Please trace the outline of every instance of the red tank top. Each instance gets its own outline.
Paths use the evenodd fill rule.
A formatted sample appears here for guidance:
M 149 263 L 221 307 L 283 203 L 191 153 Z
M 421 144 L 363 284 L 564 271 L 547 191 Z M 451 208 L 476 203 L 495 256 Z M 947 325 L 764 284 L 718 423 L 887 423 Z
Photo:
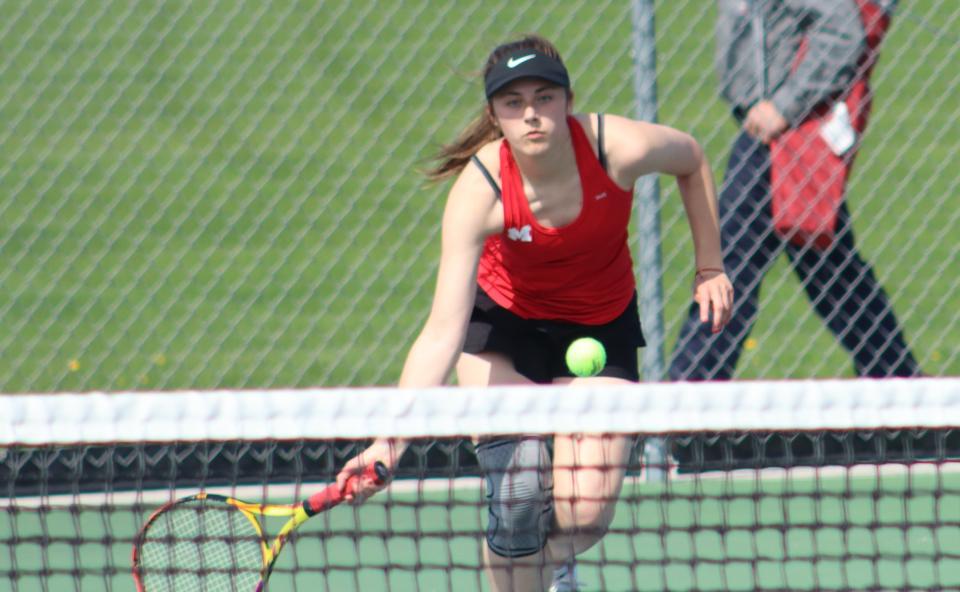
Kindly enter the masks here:
M 504 216 L 504 232 L 488 237 L 479 263 L 478 284 L 499 305 L 524 318 L 563 320 L 588 325 L 608 323 L 623 313 L 635 293 L 635 279 L 627 239 L 628 226 L 632 209 L 632 193 L 621 188 L 614 183 L 600 164 L 579 122 L 574 117 L 567 117 L 582 188 L 582 206 L 578 217 L 567 225 L 555 228 L 542 226 L 535 219 L 524 191 L 522 178 L 507 140 L 503 141 L 500 148 L 500 175 Z

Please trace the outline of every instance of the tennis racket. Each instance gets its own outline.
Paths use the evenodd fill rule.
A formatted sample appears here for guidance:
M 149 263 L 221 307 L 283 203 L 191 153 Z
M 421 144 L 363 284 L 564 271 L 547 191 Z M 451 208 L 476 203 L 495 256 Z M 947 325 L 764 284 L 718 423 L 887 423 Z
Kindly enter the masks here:
M 169 502 L 151 514 L 136 537 L 133 552 L 133 574 L 138 592 L 262 592 L 279 554 L 290 534 L 311 517 L 341 503 L 347 494 L 355 491 L 361 479 L 367 478 L 379 485 L 386 481 L 389 472 L 383 463 L 377 462 L 366 468 L 362 474 L 351 476 L 341 490 L 335 482 L 300 503 L 285 505 L 255 504 L 216 494 L 200 493 Z M 290 517 L 270 546 L 261 523 L 262 517 Z

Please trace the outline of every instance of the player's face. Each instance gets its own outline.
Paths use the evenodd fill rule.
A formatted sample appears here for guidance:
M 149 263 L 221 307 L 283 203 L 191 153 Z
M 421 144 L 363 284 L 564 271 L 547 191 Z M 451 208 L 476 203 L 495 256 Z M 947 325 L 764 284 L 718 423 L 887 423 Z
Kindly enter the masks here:
M 566 118 L 572 107 L 565 88 L 534 78 L 516 80 L 492 98 L 491 103 L 493 115 L 513 150 L 532 155 L 545 152 L 556 142 L 558 137 L 564 137 L 568 132 Z

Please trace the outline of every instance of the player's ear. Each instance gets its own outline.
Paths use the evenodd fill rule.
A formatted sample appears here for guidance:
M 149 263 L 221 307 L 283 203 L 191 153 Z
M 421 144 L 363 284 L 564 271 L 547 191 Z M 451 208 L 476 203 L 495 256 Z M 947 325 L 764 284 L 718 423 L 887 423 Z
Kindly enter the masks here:
M 568 115 L 572 114 L 573 110 L 574 102 L 575 95 L 572 89 L 567 89 L 567 113 Z
M 495 115 L 493 111 L 492 103 L 487 102 L 485 109 L 485 113 L 492 127 L 499 130 L 499 124 Z

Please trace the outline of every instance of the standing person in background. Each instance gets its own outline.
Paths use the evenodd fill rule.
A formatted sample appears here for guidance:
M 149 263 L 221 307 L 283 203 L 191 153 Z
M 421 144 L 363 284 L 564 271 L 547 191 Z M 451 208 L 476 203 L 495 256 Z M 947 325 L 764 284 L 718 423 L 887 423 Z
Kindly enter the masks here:
M 663 173 L 676 177 L 693 236 L 694 254 L 690 270 L 701 321 L 712 331 L 722 331 L 732 306 L 732 288 L 723 270 L 712 171 L 697 142 L 688 135 L 668 127 L 597 113 L 573 113 L 574 95 L 566 69 L 556 49 L 542 37 L 530 36 L 495 48 L 484 67 L 485 102 L 478 118 L 455 142 L 443 148 L 433 178 L 455 177 L 443 215 L 440 262 L 432 309 L 408 355 L 398 385 L 403 388 L 435 387 L 444 384 L 454 366 L 461 386 L 555 384 L 593 386 L 627 386 L 639 381 L 637 350 L 644 344 L 637 307 L 634 270 L 627 241 L 634 184 L 641 175 Z M 484 555 L 492 590 L 544 591 L 556 569 L 601 540 L 612 519 L 633 441 L 621 435 L 556 434 L 551 458 L 543 438 L 523 435 L 488 438 L 476 443 L 477 456 L 486 481 L 488 524 Z M 608 360 L 598 376 L 574 377 L 563 360 L 571 341 L 589 336 L 603 343 Z M 379 439 L 344 466 L 337 480 L 341 485 L 377 460 L 394 470 L 407 443 Z M 374 494 L 381 486 L 363 480 L 354 502 Z M 554 589 L 571 589 L 573 579 L 562 571 Z
M 682 328 L 669 368 L 671 380 L 731 379 L 744 343 L 759 314 L 758 305 L 761 283 L 773 261 L 785 251 L 815 310 L 843 346 L 851 353 L 857 374 L 870 377 L 915 376 L 920 372 L 886 295 L 869 264 L 858 253 L 844 196 L 846 181 L 868 117 L 871 96 L 868 82 L 881 40 L 888 26 L 896 0 L 717 0 L 716 53 L 721 92 L 741 126 L 730 155 L 719 201 L 725 267 L 737 295 L 732 321 L 721 335 L 703 329 L 693 309 Z

